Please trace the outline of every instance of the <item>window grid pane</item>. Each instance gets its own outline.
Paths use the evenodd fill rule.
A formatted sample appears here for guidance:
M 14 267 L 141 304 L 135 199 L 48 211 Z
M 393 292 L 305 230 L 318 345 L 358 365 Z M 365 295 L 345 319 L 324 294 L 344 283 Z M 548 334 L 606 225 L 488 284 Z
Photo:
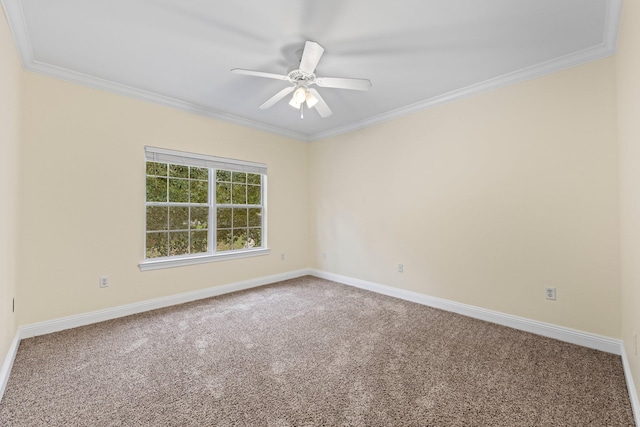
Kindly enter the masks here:
M 217 204 L 216 213 L 216 251 L 221 252 L 226 251 L 241 250 L 262 247 L 262 177 L 258 174 L 245 173 L 216 170 L 216 200 Z
M 262 175 L 250 173 L 153 162 L 146 163 L 147 180 L 146 249 L 145 258 L 152 258 L 232 251 L 239 251 L 262 247 L 263 208 L 262 203 Z

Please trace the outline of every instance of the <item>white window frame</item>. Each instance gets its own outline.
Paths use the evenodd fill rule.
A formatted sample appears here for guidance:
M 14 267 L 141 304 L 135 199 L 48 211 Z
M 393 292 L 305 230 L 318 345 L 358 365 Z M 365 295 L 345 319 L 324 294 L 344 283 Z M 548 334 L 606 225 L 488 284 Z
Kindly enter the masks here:
M 166 163 L 205 168 L 209 169 L 209 204 L 208 240 L 210 252 L 184 255 L 170 256 L 159 258 L 146 258 L 146 209 L 148 205 L 145 192 L 144 215 L 145 221 L 143 247 L 143 260 L 139 264 L 140 271 L 144 271 L 175 267 L 265 255 L 270 253 L 267 243 L 267 200 L 266 196 L 267 178 L 267 168 L 265 164 L 165 149 L 161 148 L 145 146 L 145 166 L 147 161 L 162 163 Z M 216 222 L 218 205 L 216 201 L 215 192 L 216 180 L 215 169 L 261 174 L 262 221 L 261 228 L 262 247 L 258 248 L 239 249 L 221 252 L 215 252 L 217 242 L 216 237 L 217 226 Z M 146 187 L 146 171 L 145 173 L 145 189 Z

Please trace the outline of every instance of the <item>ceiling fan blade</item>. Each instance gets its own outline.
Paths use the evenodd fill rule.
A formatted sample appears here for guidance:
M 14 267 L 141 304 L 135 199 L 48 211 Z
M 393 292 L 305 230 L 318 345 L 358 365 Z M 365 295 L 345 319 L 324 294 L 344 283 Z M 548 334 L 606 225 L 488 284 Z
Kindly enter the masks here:
M 288 75 L 282 75 L 271 73 L 242 69 L 236 68 L 231 70 L 231 72 L 238 74 L 246 75 L 251 76 L 261 77 L 274 79 L 288 81 Z
M 307 41 L 303 52 L 299 68 L 302 71 L 311 74 L 314 72 L 323 54 L 324 50 L 322 46 L 315 42 Z
M 317 102 L 314 107 L 318 112 L 322 118 L 330 117 L 333 113 L 324 100 L 320 95 L 317 90 L 311 88 L 307 90 L 313 95 L 314 95 L 317 100 Z
M 279 92 L 265 102 L 261 105 L 260 104 L 259 109 L 268 109 L 280 100 L 295 90 L 295 86 L 289 86 Z
M 335 88 L 356 90 L 365 91 L 370 89 L 372 85 L 368 79 L 334 78 L 336 77 L 324 77 L 320 78 L 316 78 L 315 82 L 319 87 Z

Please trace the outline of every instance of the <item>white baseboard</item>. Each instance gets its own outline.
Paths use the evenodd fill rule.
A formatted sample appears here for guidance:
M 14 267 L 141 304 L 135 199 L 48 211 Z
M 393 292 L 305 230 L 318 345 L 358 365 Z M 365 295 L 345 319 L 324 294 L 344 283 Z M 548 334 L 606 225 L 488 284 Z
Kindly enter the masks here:
M 611 338 L 550 324 L 469 305 L 427 295 L 340 275 L 313 269 L 310 274 L 318 277 L 382 294 L 475 318 L 551 338 L 618 355 L 621 355 L 621 340 Z
M 621 356 L 628 391 L 636 425 L 640 427 L 640 403 L 623 342 L 619 340 L 533 320 L 481 308 L 452 301 L 362 280 L 323 271 L 312 269 L 309 273 L 317 277 L 409 301 L 502 325 L 571 343 Z
M 20 341 L 20 330 L 18 330 L 9 348 L 8 352 L 2 365 L 0 368 L 0 403 L 5 391 L 13 364 L 16 356 Z
M 310 274 L 309 270 L 305 269 L 286 273 L 278 274 L 204 289 L 120 306 L 62 318 L 41 322 L 20 327 L 20 337 L 23 339 L 55 332 L 118 318 L 157 309 L 194 301 L 224 294 L 248 289 L 298 277 Z
M 631 370 L 625 348 L 623 343 L 621 345 L 621 352 L 622 360 L 627 387 L 628 392 L 630 396 L 631 404 L 633 412 L 636 426 L 640 426 L 640 402 L 636 388 L 634 382 Z
M 26 325 L 19 328 L 11 345 L 0 370 L 0 402 L 3 396 L 21 339 L 42 335 L 91 324 L 166 307 L 248 289 L 312 274 L 310 269 L 303 269 L 290 272 L 243 281 L 175 295 L 159 298 L 97 311 Z

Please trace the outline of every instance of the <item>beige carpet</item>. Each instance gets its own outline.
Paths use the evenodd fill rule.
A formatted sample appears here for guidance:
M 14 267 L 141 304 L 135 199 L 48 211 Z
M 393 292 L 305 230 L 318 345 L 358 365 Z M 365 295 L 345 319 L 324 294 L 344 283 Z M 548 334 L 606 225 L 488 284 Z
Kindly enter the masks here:
M 25 340 L 21 344 L 0 410 L 0 426 L 456 426 L 633 426 L 632 416 L 620 357 L 522 332 L 311 277 L 304 278 Z

